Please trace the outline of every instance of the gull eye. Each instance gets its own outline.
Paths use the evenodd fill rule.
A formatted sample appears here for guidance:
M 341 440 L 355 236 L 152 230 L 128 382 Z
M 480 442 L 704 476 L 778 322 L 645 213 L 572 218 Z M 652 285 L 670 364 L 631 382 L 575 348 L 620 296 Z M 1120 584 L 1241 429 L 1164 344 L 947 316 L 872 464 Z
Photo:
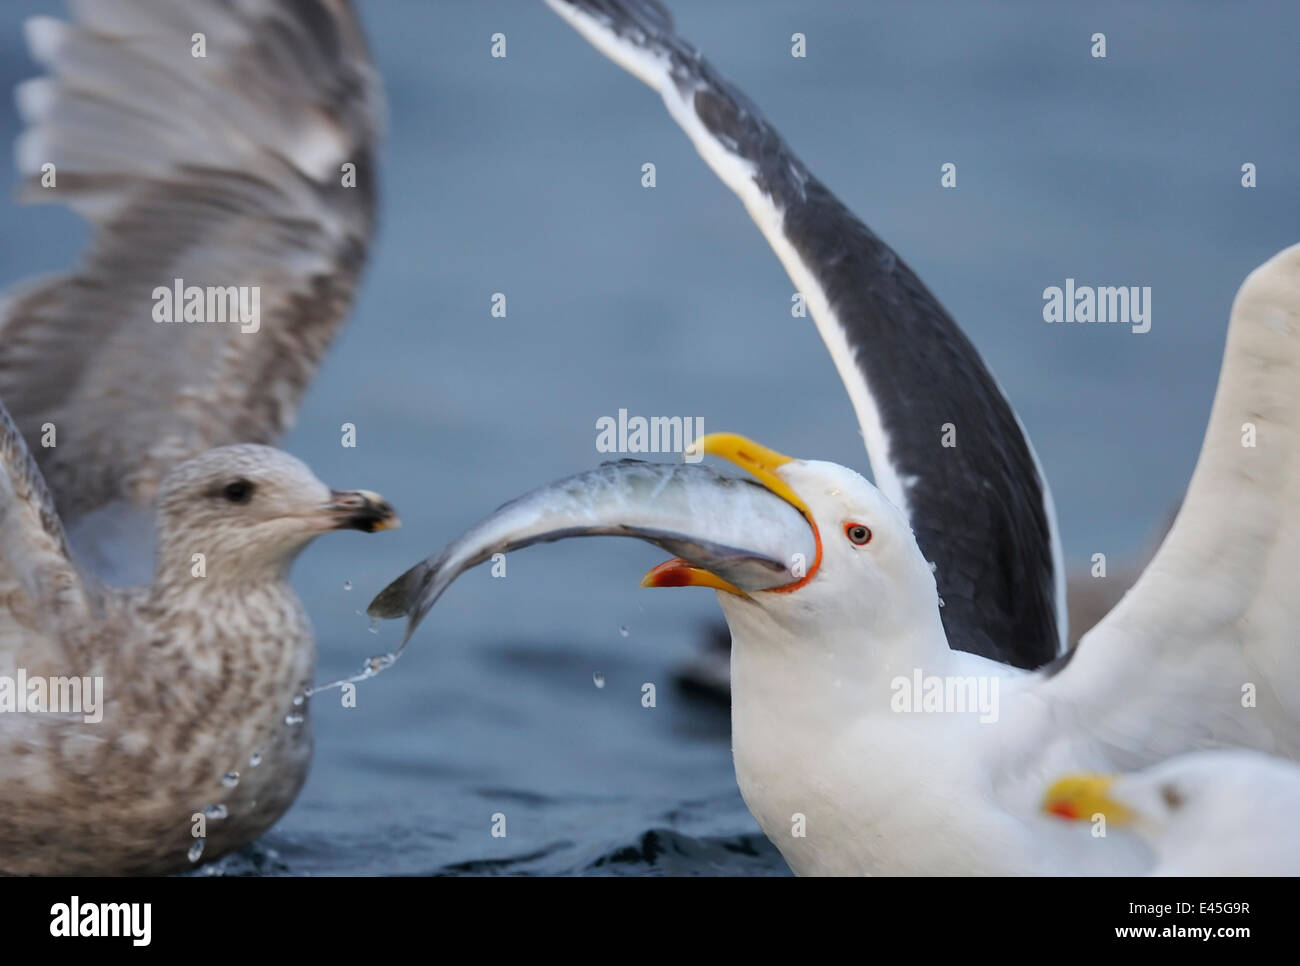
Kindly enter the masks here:
M 227 484 L 221 491 L 223 498 L 230 503 L 244 504 L 250 501 L 255 485 L 248 480 L 240 478 Z
M 1166 784 L 1161 787 L 1160 792 L 1162 798 L 1166 805 L 1172 810 L 1178 809 L 1183 803 L 1184 799 L 1182 794 L 1178 788 L 1171 784 Z
M 867 526 L 856 523 L 849 523 L 845 525 L 845 533 L 850 542 L 856 545 L 861 546 L 868 544 L 872 538 L 872 531 Z

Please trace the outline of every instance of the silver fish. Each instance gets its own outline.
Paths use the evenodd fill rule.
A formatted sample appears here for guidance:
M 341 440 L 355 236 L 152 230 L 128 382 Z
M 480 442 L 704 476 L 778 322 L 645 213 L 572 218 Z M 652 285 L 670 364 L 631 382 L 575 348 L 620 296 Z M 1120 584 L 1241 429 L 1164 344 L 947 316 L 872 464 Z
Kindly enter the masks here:
M 507 503 L 441 551 L 409 569 L 376 596 L 366 611 L 372 617 L 386 619 L 409 617 L 402 647 L 435 602 L 459 574 L 499 553 L 505 553 L 537 543 L 582 536 L 631 536 L 650 542 L 722 578 L 744 592 L 764 590 L 793 582 L 792 568 L 796 560 L 813 560 L 816 548 L 813 530 L 798 509 L 757 482 L 720 475 L 702 464 L 657 464 L 628 458 L 561 480 Z

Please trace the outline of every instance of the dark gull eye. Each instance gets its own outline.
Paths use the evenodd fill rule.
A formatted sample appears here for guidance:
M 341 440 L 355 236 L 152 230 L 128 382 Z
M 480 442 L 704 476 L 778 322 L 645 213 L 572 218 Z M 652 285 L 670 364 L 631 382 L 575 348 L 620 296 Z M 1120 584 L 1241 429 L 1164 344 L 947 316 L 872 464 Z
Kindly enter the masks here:
M 1164 784 L 1160 790 L 1161 796 L 1167 806 L 1172 810 L 1178 809 L 1183 803 L 1183 796 L 1177 787 L 1171 784 Z
M 249 503 L 255 486 L 250 481 L 241 478 L 227 484 L 222 491 L 222 496 L 229 502 L 237 504 Z
M 859 546 L 866 545 L 872 538 L 872 531 L 864 525 L 856 523 L 848 523 L 845 527 L 845 533 L 850 542 Z

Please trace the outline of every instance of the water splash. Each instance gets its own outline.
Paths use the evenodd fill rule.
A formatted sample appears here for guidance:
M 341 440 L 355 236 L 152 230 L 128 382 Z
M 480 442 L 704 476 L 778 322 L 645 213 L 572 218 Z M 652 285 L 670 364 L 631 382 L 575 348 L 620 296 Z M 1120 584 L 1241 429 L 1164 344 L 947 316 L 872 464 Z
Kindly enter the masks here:
M 205 843 L 205 839 L 199 838 L 192 844 L 187 853 L 188 860 L 192 863 L 198 862 L 204 850 Z
M 374 677 L 394 664 L 400 655 L 400 651 L 373 656 L 367 659 L 358 673 L 333 682 L 308 688 L 300 697 L 310 697 L 324 691 L 341 688 L 348 684 L 358 683 Z M 295 704 L 301 703 L 295 699 Z
M 299 714 L 289 714 L 283 719 L 285 724 L 289 726 L 297 726 L 302 724 L 305 719 L 303 715 Z

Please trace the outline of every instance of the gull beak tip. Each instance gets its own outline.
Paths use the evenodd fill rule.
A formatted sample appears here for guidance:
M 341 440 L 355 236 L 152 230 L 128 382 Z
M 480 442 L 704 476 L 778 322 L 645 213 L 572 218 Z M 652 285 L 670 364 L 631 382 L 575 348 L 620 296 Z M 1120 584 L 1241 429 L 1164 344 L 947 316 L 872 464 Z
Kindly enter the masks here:
M 708 587 L 748 599 L 749 595 L 744 591 L 710 571 L 695 566 L 681 558 L 674 558 L 658 565 L 647 572 L 640 581 L 640 587 L 653 588 L 698 586 Z
M 379 494 L 367 490 L 331 491 L 331 509 L 336 518 L 336 529 L 354 529 L 369 533 L 400 528 L 401 521 L 393 507 Z

